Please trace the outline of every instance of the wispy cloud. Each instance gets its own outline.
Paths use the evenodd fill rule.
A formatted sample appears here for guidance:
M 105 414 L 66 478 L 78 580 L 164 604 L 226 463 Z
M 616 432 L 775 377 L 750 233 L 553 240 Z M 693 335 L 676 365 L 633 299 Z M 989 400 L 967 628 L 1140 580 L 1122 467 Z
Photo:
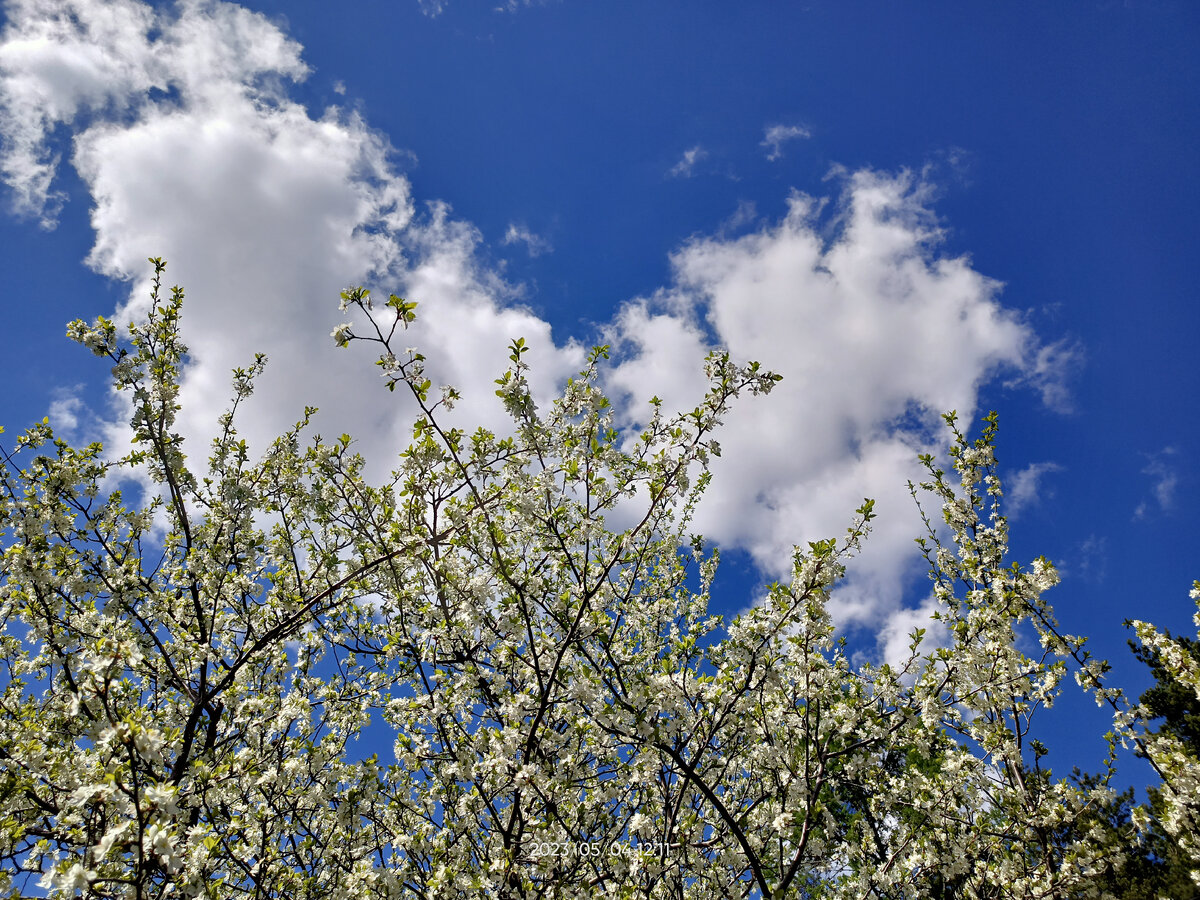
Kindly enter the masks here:
M 1139 503 L 1134 511 L 1133 518 L 1139 520 L 1146 518 L 1156 507 L 1158 512 L 1167 512 L 1172 508 L 1180 479 L 1177 463 L 1178 449 L 1171 445 L 1156 453 L 1148 455 L 1148 463 L 1142 470 L 1142 474 L 1150 476 L 1152 482 L 1149 497 Z
M 513 14 L 529 7 L 547 5 L 554 0 L 506 0 L 492 8 L 494 12 Z M 420 9 L 423 14 L 431 18 L 435 18 L 445 11 L 449 4 L 448 0 L 417 0 Z
M 758 216 L 756 205 L 753 201 L 742 199 L 738 204 L 733 214 L 720 224 L 719 233 L 723 236 L 727 236 L 755 222 Z
M 1085 363 L 1085 353 L 1081 344 L 1072 338 L 1064 338 L 1057 341 L 1040 346 L 1029 367 L 1009 386 L 1025 384 L 1039 392 L 1045 405 L 1056 412 L 1071 413 L 1074 409 L 1070 385 Z
M 536 234 L 523 224 L 510 223 L 502 240 L 502 245 L 509 246 L 522 243 L 530 257 L 534 258 L 553 251 L 553 247 L 550 241 L 544 237 Z
M 554 0 L 505 0 L 505 2 L 495 7 L 495 11 L 507 13 L 515 13 L 523 9 L 535 6 L 545 6 Z
M 811 137 L 811 132 L 805 127 L 798 125 L 774 124 L 765 129 L 764 138 L 759 145 L 767 150 L 767 160 L 775 161 L 783 157 L 783 146 L 790 142 Z
M 1005 511 L 1008 518 L 1014 520 L 1025 510 L 1040 501 L 1045 492 L 1042 487 L 1042 481 L 1047 474 L 1060 471 L 1064 467 L 1054 462 L 1031 463 L 1010 477 L 1005 486 Z
M 49 408 L 47 415 L 54 430 L 64 436 L 73 437 L 80 424 L 80 416 L 85 412 L 86 407 L 79 394 L 84 389 L 84 385 L 77 385 L 72 388 L 56 388 L 53 392 L 54 397 Z
M 1078 545 L 1076 564 L 1079 576 L 1088 582 L 1096 584 L 1103 582 L 1107 576 L 1108 548 L 1108 542 L 1106 537 L 1092 534 Z M 1066 576 L 1064 568 L 1060 566 L 1060 573 Z
M 681 158 L 668 172 L 668 177 L 681 178 L 689 178 L 694 175 L 697 164 L 708 157 L 708 153 L 702 146 L 698 145 L 685 151 Z

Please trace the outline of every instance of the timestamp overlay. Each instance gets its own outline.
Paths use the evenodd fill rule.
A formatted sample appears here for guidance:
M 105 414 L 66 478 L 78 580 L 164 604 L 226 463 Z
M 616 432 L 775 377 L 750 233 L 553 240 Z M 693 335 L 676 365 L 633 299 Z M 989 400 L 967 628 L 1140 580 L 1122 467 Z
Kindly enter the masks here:
M 621 856 L 647 853 L 657 856 L 677 850 L 678 844 L 656 841 L 612 842 L 606 841 L 571 841 L 537 841 L 533 843 L 530 856 L 534 859 L 553 857 L 582 857 Z

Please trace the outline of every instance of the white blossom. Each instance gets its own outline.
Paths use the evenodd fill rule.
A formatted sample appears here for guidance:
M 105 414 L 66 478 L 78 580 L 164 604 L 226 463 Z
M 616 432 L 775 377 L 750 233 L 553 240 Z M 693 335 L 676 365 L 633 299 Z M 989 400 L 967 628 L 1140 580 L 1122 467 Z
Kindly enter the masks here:
M 658 415 L 626 443 L 601 392 L 600 348 L 554 404 L 534 404 L 521 343 L 496 387 L 514 421 L 509 434 L 455 432 L 438 416 L 458 395 L 425 381 L 420 352 L 373 337 L 385 376 L 420 408 L 413 439 L 388 484 L 368 485 L 350 439 L 302 441 L 303 422 L 254 462 L 237 436 L 235 410 L 225 415 L 206 470 L 182 450 L 173 422 L 185 349 L 177 333 L 182 293 L 159 297 L 157 260 L 153 316 L 121 341 L 112 323 L 71 324 L 74 339 L 117 362 L 112 376 L 133 398 L 134 456 L 111 462 L 97 449 L 57 445 L 48 424 L 35 426 L 0 456 L 2 666 L 0 742 L 10 783 L 0 795 L 0 856 L 8 870 L 40 871 L 49 896 L 136 897 L 139 877 L 157 896 L 378 897 L 644 896 L 648 897 L 929 896 L 955 878 L 962 897 L 1083 897 L 1100 867 L 1121 854 L 1086 824 L 1095 805 L 1113 798 L 1108 784 L 1086 789 L 1035 768 L 1028 744 L 1034 715 L 1054 705 L 1069 672 L 1114 713 L 1114 740 L 1140 748 L 1164 776 L 1165 828 L 1198 860 L 1200 766 L 1178 742 L 1154 733 L 1076 637 L 1060 632 L 1044 595 L 1059 579 L 1049 561 L 1011 567 L 994 452 L 995 420 L 972 442 L 950 416 L 953 474 L 925 461 L 949 533 L 931 524 L 923 541 L 944 642 L 913 640 L 909 658 L 887 666 L 856 665 L 839 643 L 827 602 L 870 531 L 873 505 L 864 503 L 844 537 L 795 549 L 791 579 L 771 587 L 762 603 L 726 624 L 707 612 L 717 559 L 686 533 L 721 418 L 740 393 L 768 393 L 775 376 L 715 353 L 705 363 L 712 388 L 691 412 Z M 1140 622 L 1136 633 L 1181 683 L 1200 689 L 1200 669 L 1179 644 Z M 394 296 L 380 313 L 361 288 L 341 296 L 389 336 L 412 321 L 413 305 Z M 140 465 L 158 488 L 143 508 L 125 509 L 111 489 Z M 617 505 L 639 504 L 640 515 L 621 533 L 606 524 Z M 233 405 L 253 387 L 254 367 L 235 373 Z M 368 758 L 360 737 L 384 733 L 390 750 Z M 1038 655 L 1026 656 L 1017 637 L 1032 628 Z M 331 334 L 341 344 L 355 337 L 346 323 Z

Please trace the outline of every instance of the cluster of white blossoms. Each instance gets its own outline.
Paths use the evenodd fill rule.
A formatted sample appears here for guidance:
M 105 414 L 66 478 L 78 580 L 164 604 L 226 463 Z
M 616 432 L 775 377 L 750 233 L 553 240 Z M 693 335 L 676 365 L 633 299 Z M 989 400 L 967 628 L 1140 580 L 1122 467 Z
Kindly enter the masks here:
M 706 364 L 712 387 L 695 410 L 671 418 L 660 410 L 634 440 L 620 434 L 597 383 L 603 347 L 547 410 L 531 399 L 520 341 L 497 388 L 514 420 L 511 435 L 448 429 L 438 415 L 458 394 L 432 391 L 416 350 L 392 351 L 391 338 L 413 319 L 415 304 L 394 297 L 377 313 L 362 289 L 342 293 L 374 335 L 335 329 L 337 342 L 374 341 L 388 389 L 406 388 L 420 409 L 413 440 L 386 485 L 367 485 L 349 436 L 301 447 L 305 418 L 254 464 L 235 430 L 236 411 L 264 362 L 234 373 L 233 402 L 203 474 L 188 469 L 176 431 L 182 292 L 161 300 L 156 276 L 153 314 L 122 347 L 110 323 L 70 326 L 73 337 L 116 362 L 116 385 L 132 394 L 135 453 L 110 461 L 98 445 L 75 449 L 38 425 L 3 454 L 0 514 L 4 553 L 0 590 L 0 882 L 15 897 L 33 880 L 53 897 L 502 898 L 533 897 L 1054 897 L 1095 895 L 1089 879 L 1121 856 L 1113 837 L 1081 824 L 1112 791 L 1057 780 L 1041 767 L 1032 717 L 1052 702 L 1069 667 L 1105 701 L 1119 702 L 1075 637 L 1061 635 L 1042 593 L 1057 580 L 1051 564 L 1011 565 L 994 464 L 994 419 L 974 443 L 954 429 L 954 481 L 926 459 L 950 538 L 931 525 L 924 542 L 948 643 L 930 648 L 919 629 L 901 666 L 853 666 L 836 634 L 826 601 L 869 530 L 874 508 L 866 501 L 845 536 L 795 550 L 793 578 L 728 626 L 707 612 L 718 557 L 686 533 L 689 513 L 707 482 L 704 462 L 720 451 L 711 434 L 738 393 L 770 391 L 777 377 L 715 353 Z M 1195 855 L 1197 761 L 1146 733 L 1140 711 L 1121 707 L 1124 733 L 1146 744 L 1174 792 L 1169 825 Z M 127 509 L 116 485 L 139 467 L 160 487 L 145 509 Z M 1189 685 L 1200 683 L 1195 665 L 1147 627 L 1138 632 Z M 638 503 L 639 516 L 623 531 L 604 526 L 615 506 Z M 1017 632 L 1033 627 L 1045 652 L 1033 659 L 1018 650 Z M 149 528 L 156 515 L 170 522 L 164 539 Z
M 1116 716 L 1117 727 L 1124 738 L 1138 743 L 1149 760 L 1163 777 L 1165 812 L 1162 823 L 1165 830 L 1191 859 L 1200 861 L 1200 761 L 1190 754 L 1178 739 L 1166 734 L 1146 732 L 1144 725 L 1149 711 L 1139 710 L 1140 714 Z M 1154 653 L 1162 666 L 1176 682 L 1192 690 L 1200 700 L 1200 665 L 1183 644 L 1161 633 L 1153 625 L 1136 619 L 1131 623 L 1142 645 Z M 1193 620 L 1200 633 L 1200 580 L 1193 585 L 1190 595 L 1198 607 Z M 1192 872 L 1193 879 L 1200 886 L 1200 864 Z

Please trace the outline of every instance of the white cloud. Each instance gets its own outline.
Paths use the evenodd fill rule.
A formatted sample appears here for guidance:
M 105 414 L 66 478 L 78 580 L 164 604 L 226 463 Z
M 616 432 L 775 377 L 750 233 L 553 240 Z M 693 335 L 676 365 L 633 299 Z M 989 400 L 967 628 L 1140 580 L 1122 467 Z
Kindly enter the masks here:
M 802 126 L 793 124 L 794 125 L 775 124 L 764 129 L 764 139 L 759 144 L 767 150 L 767 159 L 774 162 L 783 156 L 783 146 L 792 141 L 811 137 L 811 132 Z
M 505 0 L 505 2 L 499 5 L 494 8 L 496 12 L 515 13 L 523 9 L 529 8 L 533 6 L 544 6 L 549 4 L 552 0 Z
M 712 487 L 696 518 L 696 528 L 719 542 L 745 547 L 765 571 L 785 577 L 792 545 L 841 534 L 864 496 L 875 498 L 879 515 L 875 530 L 834 608 L 841 619 L 878 624 L 899 609 L 904 577 L 923 568 L 914 558 L 912 539 L 922 531 L 905 483 L 920 476 L 915 455 L 944 446 L 939 413 L 956 408 L 965 424 L 976 414 L 977 387 L 998 371 L 1027 372 L 1033 367 L 1041 347 L 1028 324 L 996 302 L 1000 285 L 975 271 L 967 259 L 938 255 L 939 230 L 927 208 L 928 190 L 914 175 L 862 171 L 845 177 L 832 239 L 820 214 L 822 203 L 801 194 L 793 194 L 787 216 L 743 237 L 695 239 L 673 256 L 674 285 L 626 306 L 614 323 L 611 338 L 622 355 L 611 379 L 614 390 L 627 393 L 629 417 L 643 420 L 648 412 L 642 387 L 651 383 L 669 407 L 693 402 L 703 388 L 700 359 L 707 346 L 725 346 L 737 360 L 755 359 L 784 376 L 772 396 L 744 400 L 728 417 Z
M 78 7 L 49 0 L 18 0 L 7 7 L 9 23 L 0 52 L 0 123 L 5 145 L 0 171 L 13 192 L 13 204 L 19 213 L 40 217 L 43 227 L 53 227 L 56 210 L 64 198 L 50 187 L 59 158 L 45 145 L 48 135 L 59 123 L 68 123 L 86 111 L 107 109 L 111 113 L 124 114 L 133 100 L 153 86 L 161 86 L 156 55 L 150 52 L 145 39 L 153 14 L 144 4 L 119 0 L 109 4 L 85 4 Z
M 532 232 L 526 225 L 515 223 L 510 223 L 507 228 L 502 243 L 507 246 L 518 244 L 524 244 L 530 257 L 534 258 L 553 251 L 553 246 L 549 240 Z
M 756 221 L 758 217 L 755 202 L 743 199 L 739 203 L 733 214 L 721 224 L 719 231 L 720 236 L 727 236 Z
M 1097 584 L 1105 580 L 1107 573 L 1108 545 L 1107 537 L 1092 534 L 1076 546 L 1076 557 L 1074 567 L 1080 577 L 1089 582 Z M 1071 574 L 1064 566 L 1058 566 L 1059 573 L 1064 579 Z
M 1030 464 L 1010 477 L 1004 486 L 1004 510 L 1007 517 L 1011 520 L 1015 519 L 1026 509 L 1040 500 L 1042 494 L 1041 487 L 1043 477 L 1049 473 L 1061 471 L 1063 466 L 1053 462 L 1044 462 Z
M 78 429 L 80 422 L 80 416 L 85 410 L 85 405 L 78 393 L 83 389 L 84 385 L 76 385 L 73 389 L 59 388 L 54 390 L 54 398 L 49 408 L 47 416 L 53 429 L 59 434 L 69 437 Z
M 417 209 L 407 180 L 392 169 L 390 143 L 357 115 L 332 108 L 315 118 L 287 94 L 286 81 L 305 76 L 299 48 L 267 20 L 229 3 L 192 2 L 159 13 L 134 2 L 25 2 L 13 6 L 0 49 L 3 72 L 4 174 L 26 212 L 49 218 L 54 212 L 52 133 L 59 124 L 74 130 L 72 161 L 92 196 L 95 239 L 88 261 L 96 270 L 132 285 L 122 317 L 140 316 L 147 309 L 148 255 L 169 260 L 168 280 L 187 287 L 183 334 L 193 355 L 183 383 L 184 429 L 195 457 L 202 458 L 215 418 L 228 402 L 230 370 L 264 351 L 271 361 L 242 422 L 248 439 L 259 448 L 298 419 L 306 402 L 321 407 L 318 431 L 358 435 L 365 454 L 385 470 L 407 436 L 410 412 L 382 388 L 377 371 L 356 347 L 339 351 L 327 335 L 339 318 L 337 292 L 351 283 L 367 283 L 419 299 L 420 322 L 405 343 L 417 344 L 429 356 L 432 377 L 464 388 L 461 415 L 501 428 L 506 421 L 490 381 L 508 366 L 506 344 L 519 335 L 529 340 L 541 395 L 583 362 L 576 345 L 555 346 L 546 323 L 512 304 L 516 291 L 477 260 L 478 233 L 439 203 Z M 61 71 L 78 54 L 91 61 L 86 72 L 67 77 Z
M 1017 379 L 1010 381 L 1007 386 L 1027 385 L 1037 391 L 1047 407 L 1061 413 L 1073 412 L 1072 398 L 1068 386 L 1069 382 L 1082 367 L 1085 355 L 1083 349 L 1076 340 L 1064 338 L 1052 343 L 1040 346 L 1031 362 Z
M 195 0 L 164 11 L 130 0 L 22 0 L 12 4 L 0 46 L 0 124 L 5 142 L 0 168 L 20 209 L 49 223 L 63 198 L 55 192 L 56 149 L 71 137 L 71 160 L 90 194 L 95 241 L 88 261 L 98 271 L 131 284 L 125 318 L 145 312 L 149 255 L 167 257 L 169 281 L 187 286 L 183 334 L 193 353 L 183 381 L 183 427 L 192 459 L 202 459 L 217 415 L 227 405 L 229 372 L 263 350 L 272 360 L 241 422 L 256 449 L 296 421 L 306 403 L 321 406 L 318 431 L 354 434 L 378 474 L 408 440 L 410 410 L 385 391 L 364 354 L 333 347 L 337 291 L 364 282 L 420 301 L 418 325 L 405 341 L 428 354 L 432 379 L 462 387 L 459 421 L 504 426 L 491 380 L 507 366 L 507 343 L 520 335 L 528 340 L 536 392 L 544 398 L 584 360 L 577 343 L 556 343 L 546 322 L 515 303 L 519 292 L 481 261 L 479 231 L 438 201 L 415 203 L 408 181 L 391 166 L 392 144 L 357 115 L 333 108 L 313 116 L 289 95 L 288 83 L 306 76 L 299 47 L 267 19 L 230 4 Z M 745 234 L 693 240 L 673 255 L 674 283 L 619 310 L 609 328 L 619 355 L 610 386 L 626 397 L 625 420 L 644 418 L 652 391 L 676 408 L 693 405 L 702 393 L 701 357 L 714 344 L 780 371 L 786 378 L 771 397 L 745 401 L 729 417 L 713 488 L 695 523 L 713 539 L 748 549 L 765 572 L 781 574 L 793 544 L 839 534 L 864 496 L 876 497 L 880 518 L 851 584 L 838 594 L 834 612 L 844 621 L 900 627 L 910 615 L 900 604 L 904 579 L 919 569 L 911 542 L 921 529 L 905 487 L 918 451 L 942 446 L 937 413 L 955 407 L 966 421 L 975 413 L 978 386 L 1002 368 L 1031 379 L 1046 351 L 1023 321 L 997 303 L 998 284 L 975 271 L 967 259 L 941 256 L 927 189 L 914 175 L 863 171 L 846 176 L 832 239 L 819 201 L 794 193 L 786 217 Z
M 1142 473 L 1152 478 L 1151 497 L 1139 503 L 1134 512 L 1134 520 L 1145 519 L 1151 511 L 1152 506 L 1156 506 L 1158 511 L 1163 512 L 1169 511 L 1173 506 L 1180 478 L 1178 468 L 1174 461 L 1178 454 L 1177 448 L 1169 446 L 1156 453 L 1150 454 L 1148 464 L 1142 469 Z
M 919 649 L 925 655 L 933 648 L 948 645 L 949 633 L 943 622 L 931 618 L 939 607 L 935 598 L 929 596 L 917 608 L 901 608 L 889 615 L 878 633 L 878 652 L 879 660 L 899 669 L 909 661 L 914 633 L 920 629 L 925 631 Z M 906 680 L 911 683 L 919 673 L 910 671 Z
M 683 178 L 690 178 L 695 172 L 695 166 L 709 155 L 702 146 L 698 145 L 685 151 L 681 158 L 668 172 L 668 177 Z
M 534 6 L 546 6 L 551 0 L 505 0 L 500 4 L 492 8 L 494 12 L 514 14 L 519 11 Z M 431 18 L 435 18 L 445 11 L 448 5 L 447 0 L 417 0 L 420 9 L 423 14 Z

